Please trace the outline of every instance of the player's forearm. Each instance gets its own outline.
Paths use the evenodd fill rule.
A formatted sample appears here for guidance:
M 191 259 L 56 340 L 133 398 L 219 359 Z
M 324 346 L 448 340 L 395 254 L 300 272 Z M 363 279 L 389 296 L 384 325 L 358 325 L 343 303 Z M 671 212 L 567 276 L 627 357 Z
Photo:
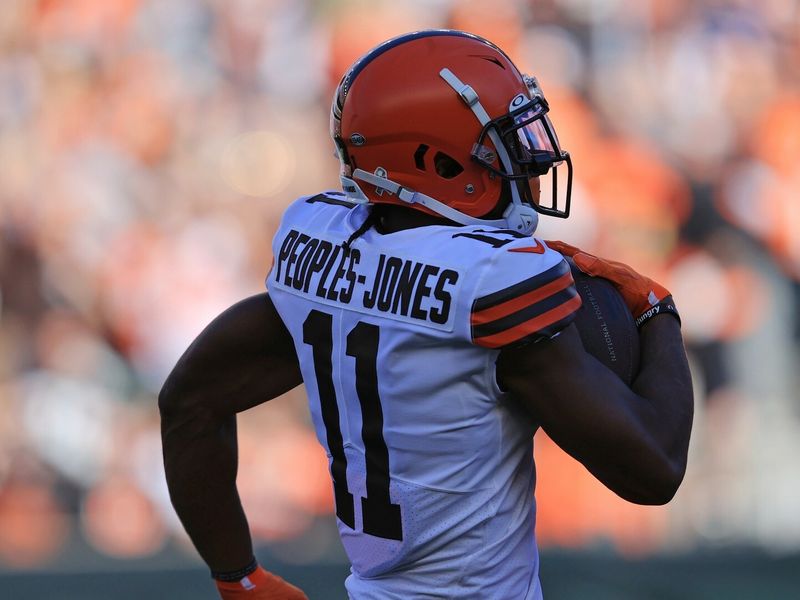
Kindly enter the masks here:
M 538 412 L 543 428 L 559 446 L 583 464 L 596 478 L 622 498 L 638 504 L 664 504 L 672 498 L 682 479 L 686 460 L 670 450 L 661 438 L 659 419 L 660 415 L 651 402 L 632 391 L 613 373 L 598 363 L 571 382 L 562 381 L 559 394 L 547 393 L 547 399 Z
M 641 369 L 632 386 L 633 390 L 648 402 L 651 413 L 652 434 L 675 470 L 679 471 L 681 478 L 685 469 L 693 417 L 693 393 L 691 377 L 678 321 L 669 314 L 652 318 L 640 331 L 641 351 Z
M 242 568 L 252 559 L 252 544 L 248 526 L 235 485 L 237 467 L 236 416 L 221 418 L 206 413 L 181 410 L 181 402 L 162 392 L 159 401 L 162 417 L 162 439 L 166 478 L 172 503 L 184 527 L 198 551 L 213 572 L 227 572 Z

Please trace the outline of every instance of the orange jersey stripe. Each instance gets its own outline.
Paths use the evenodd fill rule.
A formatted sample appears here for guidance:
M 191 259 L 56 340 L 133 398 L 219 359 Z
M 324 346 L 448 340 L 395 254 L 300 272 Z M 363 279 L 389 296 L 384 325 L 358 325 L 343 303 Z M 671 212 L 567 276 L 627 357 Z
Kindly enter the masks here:
M 519 340 L 561 320 L 569 315 L 581 306 L 582 300 L 580 296 L 576 295 L 568 301 L 534 318 L 499 333 L 475 339 L 475 343 L 485 347 L 496 348 L 504 346 Z
M 530 292 L 524 294 L 492 307 L 471 314 L 471 325 L 474 326 L 490 322 L 505 317 L 526 307 L 534 304 L 558 292 L 567 288 L 573 283 L 572 273 L 568 272 L 560 277 Z

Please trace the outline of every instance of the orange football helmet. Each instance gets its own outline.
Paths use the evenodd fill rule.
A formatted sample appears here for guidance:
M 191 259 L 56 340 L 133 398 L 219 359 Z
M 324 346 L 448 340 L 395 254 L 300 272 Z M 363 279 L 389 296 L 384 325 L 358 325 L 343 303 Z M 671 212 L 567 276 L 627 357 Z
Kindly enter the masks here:
M 547 115 L 549 107 L 535 79 L 521 73 L 502 50 L 482 37 L 454 30 L 427 30 L 402 35 L 381 44 L 356 61 L 342 79 L 334 95 L 331 112 L 331 133 L 340 159 L 342 187 L 353 201 L 407 205 L 464 224 L 482 224 L 532 233 L 537 226 L 539 213 L 565 218 L 569 213 L 573 169 L 569 154 L 561 150 L 554 128 Z M 542 206 L 531 190 L 530 180 L 552 171 L 553 179 L 551 206 Z M 555 168 L 564 162 L 568 166 L 564 208 L 559 208 Z M 508 203 L 501 213 L 488 217 L 502 201 Z

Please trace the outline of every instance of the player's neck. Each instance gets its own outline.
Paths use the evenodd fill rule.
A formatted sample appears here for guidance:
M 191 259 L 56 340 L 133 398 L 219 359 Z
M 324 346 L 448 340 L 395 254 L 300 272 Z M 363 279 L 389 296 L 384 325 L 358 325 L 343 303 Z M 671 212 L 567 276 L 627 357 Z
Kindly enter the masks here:
M 413 209 L 407 208 L 402 206 L 382 205 L 378 205 L 372 208 L 379 211 L 377 228 L 382 233 L 391 233 L 406 229 L 434 225 L 457 225 L 457 223 L 436 215 L 432 215 Z

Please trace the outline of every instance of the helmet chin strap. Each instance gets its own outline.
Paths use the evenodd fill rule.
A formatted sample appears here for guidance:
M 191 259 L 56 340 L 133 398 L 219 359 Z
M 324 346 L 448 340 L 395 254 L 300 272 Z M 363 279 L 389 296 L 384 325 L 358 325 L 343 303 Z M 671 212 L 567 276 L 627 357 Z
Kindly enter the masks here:
M 532 235 L 536 229 L 538 225 L 539 216 L 535 209 L 528 205 L 520 202 L 515 202 L 511 201 L 502 215 L 507 224 L 507 228 L 528 235 Z M 517 193 L 516 186 L 512 186 L 512 194 Z
M 402 186 L 391 180 L 360 169 L 355 169 L 352 177 L 340 176 L 342 187 L 352 202 L 369 203 L 368 199 L 355 179 L 358 179 L 394 195 L 403 202 L 410 205 L 419 204 L 447 219 L 463 225 L 479 225 L 505 229 L 510 229 L 526 235 L 532 235 L 538 224 L 538 213 L 531 207 L 520 202 L 511 202 L 505 210 L 502 219 L 484 219 L 473 217 L 455 209 L 429 196 Z
M 480 225 L 501 228 L 507 228 L 511 225 L 505 218 L 494 220 L 476 218 L 461 212 L 427 195 L 402 186 L 391 180 L 360 169 L 355 169 L 352 178 L 343 176 L 341 178 L 343 188 L 351 200 L 362 203 L 368 200 L 355 179 L 363 181 L 380 189 L 395 195 L 401 201 L 409 205 L 419 204 L 445 218 L 463 225 Z

